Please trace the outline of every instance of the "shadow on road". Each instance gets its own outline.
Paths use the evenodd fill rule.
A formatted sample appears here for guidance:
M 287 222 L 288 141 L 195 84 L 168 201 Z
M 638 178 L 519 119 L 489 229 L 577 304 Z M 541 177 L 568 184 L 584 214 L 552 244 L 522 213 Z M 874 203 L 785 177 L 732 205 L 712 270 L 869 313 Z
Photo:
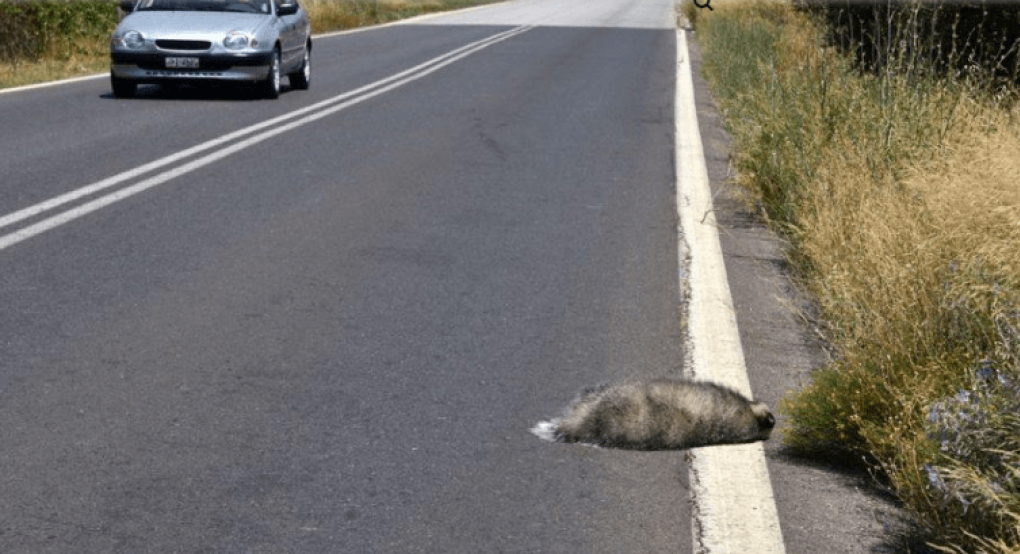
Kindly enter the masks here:
M 100 97 L 111 100 L 173 100 L 196 101 L 258 101 L 264 99 L 257 87 L 253 86 L 212 83 L 183 84 L 139 85 L 134 96 L 129 98 L 118 98 L 110 91 Z M 281 84 L 281 96 L 292 90 L 288 84 Z

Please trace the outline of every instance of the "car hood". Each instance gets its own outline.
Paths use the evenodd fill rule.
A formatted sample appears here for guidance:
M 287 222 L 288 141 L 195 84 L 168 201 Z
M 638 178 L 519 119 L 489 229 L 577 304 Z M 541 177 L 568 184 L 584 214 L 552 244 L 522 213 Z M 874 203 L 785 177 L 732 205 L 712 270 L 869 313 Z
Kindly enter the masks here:
M 167 11 L 140 11 L 129 14 L 119 25 L 120 31 L 136 30 L 148 37 L 173 38 L 195 38 L 203 37 L 217 41 L 231 31 L 245 31 L 254 33 L 269 19 L 271 15 L 222 12 Z

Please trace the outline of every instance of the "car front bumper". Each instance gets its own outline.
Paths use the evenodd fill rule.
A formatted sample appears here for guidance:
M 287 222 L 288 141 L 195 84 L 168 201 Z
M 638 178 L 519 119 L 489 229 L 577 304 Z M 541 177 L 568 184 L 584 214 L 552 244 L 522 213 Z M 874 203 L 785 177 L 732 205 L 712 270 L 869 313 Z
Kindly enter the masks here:
M 164 81 L 199 80 L 215 80 L 249 82 L 255 82 L 265 79 L 268 75 L 273 52 L 265 52 L 234 54 L 216 54 L 111 52 L 111 73 L 115 78 L 143 83 L 154 83 Z M 191 69 L 167 68 L 167 57 L 189 57 L 198 59 L 198 68 Z

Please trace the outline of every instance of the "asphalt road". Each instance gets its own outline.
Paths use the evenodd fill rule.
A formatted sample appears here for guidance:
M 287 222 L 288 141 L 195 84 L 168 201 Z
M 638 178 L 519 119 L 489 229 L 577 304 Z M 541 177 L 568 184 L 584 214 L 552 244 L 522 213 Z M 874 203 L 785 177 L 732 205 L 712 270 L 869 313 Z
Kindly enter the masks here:
M 614 379 L 678 373 L 683 359 L 679 314 L 672 135 L 675 53 L 670 1 L 522 0 L 465 14 L 315 40 L 313 87 L 266 102 L 232 90 L 144 88 L 134 100 L 115 100 L 105 78 L 0 96 L 0 217 L 120 175 L 109 187 L 0 228 L 0 240 L 17 236 L 0 253 L 0 553 L 82 552 L 513 553 L 681 552 L 691 548 L 683 454 L 619 452 L 545 443 L 527 432 L 536 421 L 557 415 L 582 387 Z M 482 47 L 426 74 L 422 69 L 391 89 L 379 84 L 345 104 L 336 98 L 474 43 Z M 297 116 L 237 136 L 174 160 L 166 157 L 322 101 L 337 110 L 306 121 Z M 108 200 L 147 179 L 157 184 Z M 141 173 L 132 170 L 161 159 L 166 162 Z

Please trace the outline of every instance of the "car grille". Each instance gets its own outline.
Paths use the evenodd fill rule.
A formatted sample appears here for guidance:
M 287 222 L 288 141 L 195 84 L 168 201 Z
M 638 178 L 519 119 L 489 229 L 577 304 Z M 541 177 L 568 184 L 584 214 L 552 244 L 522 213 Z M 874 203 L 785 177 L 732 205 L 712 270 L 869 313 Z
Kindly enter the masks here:
M 155 41 L 157 47 L 170 50 L 199 51 L 208 50 L 211 46 L 211 41 L 187 40 L 170 40 L 162 39 Z

